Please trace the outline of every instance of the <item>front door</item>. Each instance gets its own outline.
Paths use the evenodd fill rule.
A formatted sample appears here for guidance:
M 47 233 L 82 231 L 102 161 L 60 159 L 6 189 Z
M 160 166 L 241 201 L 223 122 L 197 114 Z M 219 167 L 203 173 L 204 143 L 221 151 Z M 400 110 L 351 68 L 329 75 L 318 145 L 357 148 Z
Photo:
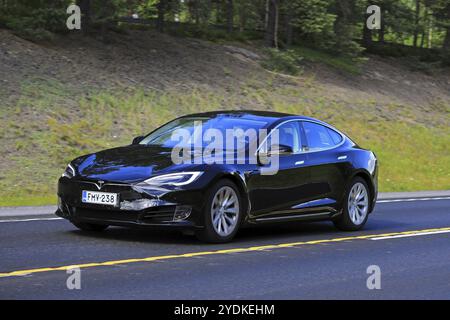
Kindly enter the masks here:
M 273 130 L 268 137 L 268 145 L 279 145 L 282 149 L 288 147 L 291 151 L 290 153 L 280 154 L 278 157 L 278 172 L 275 174 L 263 174 L 264 166 L 257 172 L 251 175 L 247 181 L 248 185 L 252 211 L 252 215 L 259 217 L 269 215 L 281 215 L 288 214 L 293 211 L 295 207 L 304 202 L 309 200 L 311 196 L 308 186 L 309 178 L 310 174 L 308 166 L 307 155 L 302 152 L 303 146 L 301 139 L 301 127 L 300 122 L 291 120 L 284 123 L 277 127 L 279 137 L 278 142 L 270 140 L 274 137 Z

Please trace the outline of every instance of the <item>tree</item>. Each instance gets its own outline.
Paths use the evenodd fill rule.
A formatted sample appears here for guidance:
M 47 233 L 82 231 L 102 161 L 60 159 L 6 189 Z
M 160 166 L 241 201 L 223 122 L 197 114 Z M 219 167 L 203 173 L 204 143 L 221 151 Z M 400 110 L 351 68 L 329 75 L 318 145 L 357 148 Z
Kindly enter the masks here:
M 227 14 L 226 12 L 227 18 L 227 31 L 230 33 L 234 32 L 233 31 L 234 19 L 234 11 L 233 0 L 226 0 L 227 2 Z
M 354 41 L 356 33 L 356 21 L 362 18 L 357 19 L 356 0 L 336 0 L 335 13 L 336 11 L 336 18 L 333 26 L 335 35 L 335 39 L 334 50 L 341 55 L 358 56 L 363 49 L 358 43 Z
M 157 20 L 157 30 L 160 32 L 164 32 L 165 17 L 165 13 L 167 5 L 167 1 L 169 0 L 159 0 L 157 4 L 157 9 L 158 13 Z
M 265 40 L 266 46 L 271 47 L 278 48 L 278 39 L 279 17 L 279 0 L 267 0 L 266 11 L 267 9 L 267 22 L 265 36 Z
M 77 4 L 80 8 L 80 10 L 82 15 L 81 22 L 81 26 L 84 33 L 86 35 L 89 31 L 91 23 L 91 0 L 77 0 Z
M 416 47 L 417 47 L 419 31 L 420 31 L 420 18 L 421 4 L 421 0 L 415 0 L 415 25 L 413 39 L 413 46 Z
M 370 15 L 366 10 L 364 13 L 363 28 L 363 34 L 362 38 L 363 42 L 363 46 L 366 48 L 368 48 L 372 46 L 372 30 L 367 27 L 367 20 L 369 19 Z M 367 3 L 366 3 L 367 5 L 369 4 Z
M 442 28 L 445 34 L 442 45 L 442 49 L 446 51 L 450 51 L 450 0 L 428 0 L 429 6 L 433 14 L 432 14 L 435 19 L 436 26 Z

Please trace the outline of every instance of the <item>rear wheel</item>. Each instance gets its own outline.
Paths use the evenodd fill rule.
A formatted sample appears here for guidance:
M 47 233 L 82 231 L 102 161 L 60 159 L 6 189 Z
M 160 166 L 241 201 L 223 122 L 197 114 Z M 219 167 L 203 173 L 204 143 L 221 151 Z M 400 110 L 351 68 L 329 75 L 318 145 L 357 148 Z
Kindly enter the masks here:
M 100 232 L 105 230 L 108 226 L 109 225 L 104 225 L 96 224 L 81 222 L 72 222 L 74 226 L 75 226 L 79 229 L 85 231 L 96 232 Z
M 352 182 L 346 194 L 346 197 L 342 214 L 334 222 L 335 226 L 341 230 L 350 231 L 355 231 L 363 228 L 368 219 L 370 198 L 366 182 L 362 178 L 356 177 Z
M 241 221 L 242 213 L 242 202 L 237 188 L 235 184 L 228 180 L 220 180 L 214 187 L 208 196 L 204 210 L 204 229 L 196 233 L 197 237 L 202 241 L 213 242 L 217 243 L 230 241 L 234 237 L 238 230 Z

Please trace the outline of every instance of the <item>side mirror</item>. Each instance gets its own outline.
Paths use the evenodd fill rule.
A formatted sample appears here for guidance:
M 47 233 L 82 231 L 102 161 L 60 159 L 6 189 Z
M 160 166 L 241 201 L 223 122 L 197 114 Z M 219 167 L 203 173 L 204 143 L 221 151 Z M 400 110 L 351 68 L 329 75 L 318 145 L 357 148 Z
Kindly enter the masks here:
M 139 137 L 135 137 L 132 142 L 132 145 L 136 145 L 140 143 L 144 138 L 144 136 L 137 136 Z
M 293 151 L 292 147 L 285 145 L 280 145 L 276 144 L 272 146 L 271 147 L 269 151 L 259 151 L 257 156 L 257 160 L 259 165 L 266 165 L 270 162 L 269 158 L 275 155 L 279 156 L 288 155 L 293 153 Z
M 276 144 L 272 146 L 268 153 L 269 156 L 276 155 L 288 155 L 293 153 L 293 151 L 292 147 L 285 145 L 280 144 Z

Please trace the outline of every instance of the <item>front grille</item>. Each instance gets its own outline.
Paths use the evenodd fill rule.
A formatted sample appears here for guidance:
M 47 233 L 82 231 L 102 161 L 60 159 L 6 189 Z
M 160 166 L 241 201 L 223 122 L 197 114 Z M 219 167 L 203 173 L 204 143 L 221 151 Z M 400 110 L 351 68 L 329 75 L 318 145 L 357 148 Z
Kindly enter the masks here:
M 82 218 L 99 220 L 104 221 L 130 222 L 138 222 L 138 213 L 134 212 L 123 211 L 101 210 L 95 210 L 87 208 L 75 208 L 75 216 L 82 219 Z
M 119 210 L 109 210 L 95 209 L 79 207 L 74 210 L 75 214 L 74 216 L 79 219 L 93 219 L 101 221 L 111 221 L 127 223 L 141 223 L 145 224 L 162 223 L 172 222 L 174 216 L 175 210 L 175 206 L 167 206 L 169 207 L 153 208 L 150 210 L 143 212 L 139 212 Z
M 149 212 L 143 214 L 140 218 L 141 221 L 145 223 L 169 222 L 173 221 L 174 217 L 175 210 L 175 206 L 169 206 L 167 207 L 155 208 L 155 209 Z

